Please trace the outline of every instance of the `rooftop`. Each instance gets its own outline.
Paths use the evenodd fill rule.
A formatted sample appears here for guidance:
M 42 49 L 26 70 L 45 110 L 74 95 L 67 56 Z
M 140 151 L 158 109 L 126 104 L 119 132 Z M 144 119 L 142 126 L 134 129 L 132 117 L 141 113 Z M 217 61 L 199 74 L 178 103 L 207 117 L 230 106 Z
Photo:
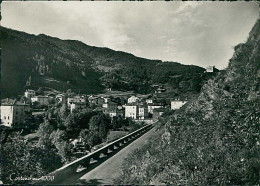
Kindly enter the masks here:
M 166 108 L 155 108 L 153 112 L 165 112 L 166 110 Z
M 187 101 L 189 99 L 186 97 L 178 97 L 171 100 L 172 101 Z
M 35 90 L 28 89 L 28 90 L 25 91 L 27 92 L 35 92 Z
M 48 96 L 38 95 L 39 96 L 35 96 L 32 98 L 48 98 Z
M 84 102 L 71 102 L 71 104 L 80 105 L 86 105 L 86 103 Z
M 124 106 L 135 106 L 139 105 L 135 102 L 131 103 L 128 103 Z
M 6 99 L 1 100 L 1 105 L 4 106 L 11 106 L 15 105 L 20 106 L 24 106 L 29 105 L 24 103 L 23 103 L 19 101 L 18 101 L 15 99 L 6 98 Z

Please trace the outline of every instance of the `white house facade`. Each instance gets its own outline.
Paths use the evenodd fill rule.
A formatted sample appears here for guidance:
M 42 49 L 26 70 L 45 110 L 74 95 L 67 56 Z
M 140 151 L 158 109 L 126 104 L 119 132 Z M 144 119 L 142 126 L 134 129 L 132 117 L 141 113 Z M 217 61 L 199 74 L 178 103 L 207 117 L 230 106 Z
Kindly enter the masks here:
M 127 104 L 126 106 L 125 104 L 125 118 L 130 118 L 137 119 L 138 117 L 138 105 L 131 104 Z
M 32 96 L 33 98 L 36 94 L 37 93 L 33 90 L 26 90 L 25 93 L 25 97 L 29 99 L 31 99 Z
M 177 99 L 176 100 L 172 100 L 171 103 L 171 110 L 175 110 L 180 109 L 183 105 L 187 103 L 187 100 L 183 100 Z
M 48 105 L 49 103 L 49 97 L 47 96 L 34 96 L 36 97 L 32 97 L 31 100 L 32 103 L 37 102 L 40 104 L 38 105 Z
M 24 123 L 25 113 L 25 112 L 30 111 L 30 106 L 27 104 L 22 103 L 15 101 L 11 103 L 2 103 L 1 108 L 1 124 L 10 127 L 14 127 L 20 124 Z

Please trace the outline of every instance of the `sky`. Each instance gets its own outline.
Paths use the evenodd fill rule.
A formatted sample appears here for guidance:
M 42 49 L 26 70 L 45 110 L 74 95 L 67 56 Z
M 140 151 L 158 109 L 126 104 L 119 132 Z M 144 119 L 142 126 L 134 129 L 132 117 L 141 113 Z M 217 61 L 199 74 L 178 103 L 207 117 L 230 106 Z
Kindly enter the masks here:
M 44 34 L 62 39 L 79 40 L 89 45 L 101 47 L 107 47 L 116 50 L 128 52 L 140 57 L 151 59 L 159 59 L 165 61 L 175 61 L 184 64 L 191 64 L 205 67 L 213 65 L 220 69 L 227 67 L 229 59 L 232 57 L 235 45 L 246 41 L 249 32 L 258 18 L 259 12 L 259 7 L 253 2 L 166 2 L 162 1 L 152 2 L 115 2 L 79 1 L 75 2 L 71 1 L 39 2 L 3 1 L 1 7 L 1 12 L 2 16 L 1 25 L 6 27 L 36 35 L 43 33 Z

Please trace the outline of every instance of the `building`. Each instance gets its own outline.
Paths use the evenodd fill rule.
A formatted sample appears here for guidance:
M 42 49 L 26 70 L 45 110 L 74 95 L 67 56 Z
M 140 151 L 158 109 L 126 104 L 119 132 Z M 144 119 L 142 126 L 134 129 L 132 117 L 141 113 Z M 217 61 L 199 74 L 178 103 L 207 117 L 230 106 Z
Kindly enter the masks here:
M 215 66 L 210 66 L 206 67 L 206 72 L 214 72 L 215 68 Z
M 144 120 L 144 119 L 148 118 L 148 108 L 146 103 L 129 103 L 125 105 L 125 118 L 131 118 L 140 120 Z
M 133 103 L 129 103 L 125 105 L 125 118 L 129 118 L 138 119 L 139 116 L 138 105 Z
M 176 98 L 176 99 L 171 101 L 171 110 L 176 110 L 181 108 L 187 101 L 186 97 L 185 99 L 181 98 Z
M 153 115 L 153 121 L 158 121 L 158 118 L 164 113 L 166 109 L 164 108 L 156 108 L 155 110 L 154 108 Z
M 167 91 L 165 90 L 167 89 L 163 88 L 160 87 L 156 89 L 155 92 L 156 93 L 161 93 Z
M 146 103 L 153 103 L 153 99 L 148 99 L 147 98 Z
M 103 98 L 105 104 L 106 103 L 107 103 L 111 101 L 111 99 L 106 97 Z
M 139 101 L 139 98 L 135 96 L 130 96 L 132 97 L 128 98 L 128 103 L 134 103 Z
M 117 103 L 110 101 L 108 102 L 103 104 L 102 107 L 105 108 L 110 111 L 112 110 L 114 110 L 112 111 L 117 110 Z
M 6 100 L 2 100 L 1 107 L 1 124 L 10 127 L 19 127 L 19 125 L 24 123 L 25 115 L 25 113 L 30 111 L 30 107 L 29 104 L 22 103 L 12 99 L 4 99 Z
M 117 116 L 118 117 L 119 116 L 124 117 L 124 115 L 123 110 L 111 110 L 113 111 L 109 111 L 109 115 L 110 117 L 114 117 Z
M 26 90 L 25 93 L 25 97 L 29 99 L 29 100 L 36 95 L 36 92 L 33 90 Z
M 63 94 L 60 94 L 56 95 L 55 99 L 56 97 L 56 99 L 59 103 L 63 103 L 65 100 L 65 95 Z
M 141 104 L 143 105 L 139 105 L 138 110 L 138 119 L 143 120 L 147 118 L 148 118 L 148 109 L 147 104 Z
M 70 106 L 70 110 L 72 114 L 73 110 L 77 109 L 75 110 L 79 111 L 83 111 L 81 110 L 86 109 L 86 103 L 82 102 L 72 102 Z
M 93 110 L 94 111 L 100 113 L 109 114 L 107 111 L 107 109 L 100 107 L 98 107 Z
M 76 96 L 72 97 L 69 97 L 67 100 L 67 104 L 70 109 L 72 103 L 86 103 L 86 98 L 82 96 Z
M 101 107 L 105 102 L 103 98 L 99 97 L 98 97 L 91 95 L 91 97 L 90 95 L 88 99 L 90 106 L 96 105 L 95 106 Z
M 163 106 L 163 104 L 159 103 L 149 103 L 148 106 L 148 113 L 149 113 L 153 114 L 153 110 L 157 108 L 162 108 Z
M 36 102 L 40 105 L 48 105 L 49 103 L 49 97 L 47 96 L 35 96 L 31 98 L 31 102 L 34 103 Z

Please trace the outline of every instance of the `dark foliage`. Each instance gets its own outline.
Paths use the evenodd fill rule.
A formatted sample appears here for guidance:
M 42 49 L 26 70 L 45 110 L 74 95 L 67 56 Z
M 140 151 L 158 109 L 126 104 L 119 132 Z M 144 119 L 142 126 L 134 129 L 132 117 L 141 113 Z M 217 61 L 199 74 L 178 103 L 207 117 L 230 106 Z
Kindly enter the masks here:
M 159 60 L 151 60 L 137 57 L 128 53 L 113 50 L 106 48 L 101 48 L 90 46 L 78 41 L 62 40 L 41 34 L 37 36 L 0 27 L 0 35 L 3 48 L 2 51 L 2 70 L 1 68 L 3 89 L 2 98 L 16 96 L 23 93 L 24 89 L 29 88 L 37 89 L 41 87 L 49 88 L 61 91 L 65 91 L 69 89 L 76 93 L 99 93 L 104 90 L 103 83 L 106 87 L 118 90 L 132 90 L 139 93 L 150 93 L 154 91 L 150 86 L 154 84 L 162 84 L 180 93 L 184 93 L 188 91 L 197 93 L 200 89 L 203 82 L 207 78 L 204 73 L 204 69 L 198 66 L 184 65 L 174 62 L 163 62 Z M 105 73 L 99 67 L 109 68 L 110 72 Z

